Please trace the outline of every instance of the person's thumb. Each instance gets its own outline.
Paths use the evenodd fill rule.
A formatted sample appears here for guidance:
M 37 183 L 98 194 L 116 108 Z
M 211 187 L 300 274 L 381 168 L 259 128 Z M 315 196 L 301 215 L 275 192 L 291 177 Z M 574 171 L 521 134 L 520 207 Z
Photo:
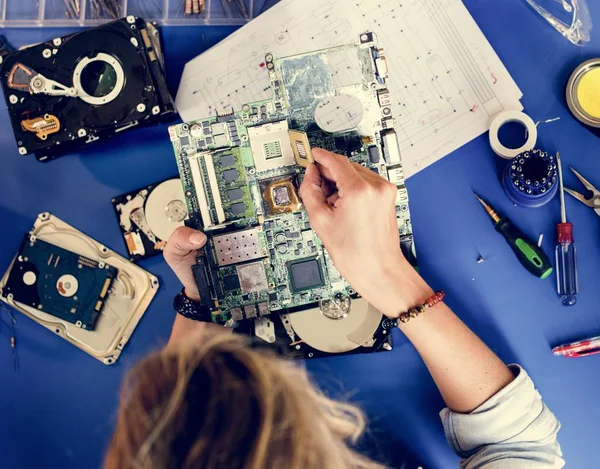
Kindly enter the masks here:
M 167 260 L 183 257 L 190 253 L 191 251 L 195 251 L 203 247 L 207 239 L 203 233 L 188 227 L 184 226 L 176 229 L 169 239 L 165 248 L 164 255 Z
M 330 210 L 330 208 L 327 202 L 327 198 L 322 188 L 322 178 L 316 165 L 311 163 L 306 169 L 305 176 L 300 188 L 299 192 L 306 210 L 310 218 L 320 217 L 321 215 Z

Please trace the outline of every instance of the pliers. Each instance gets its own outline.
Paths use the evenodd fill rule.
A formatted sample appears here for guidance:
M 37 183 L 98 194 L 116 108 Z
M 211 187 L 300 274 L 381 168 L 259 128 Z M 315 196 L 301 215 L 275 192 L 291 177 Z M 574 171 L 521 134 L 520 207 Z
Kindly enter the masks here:
M 593 186 L 590 182 L 574 169 L 571 167 L 571 171 L 576 175 L 583 185 L 588 191 L 592 192 L 592 197 L 588 199 L 582 194 L 568 188 L 563 189 L 572 196 L 587 206 L 595 210 L 595 213 L 600 217 L 600 191 Z

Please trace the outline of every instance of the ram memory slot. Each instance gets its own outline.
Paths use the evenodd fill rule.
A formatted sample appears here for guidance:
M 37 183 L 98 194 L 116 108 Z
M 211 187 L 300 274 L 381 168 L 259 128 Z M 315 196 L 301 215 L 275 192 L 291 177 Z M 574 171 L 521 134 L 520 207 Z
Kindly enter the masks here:
M 217 223 L 220 224 L 225 222 L 226 218 L 224 210 L 219 187 L 215 170 L 213 159 L 213 155 L 209 153 L 204 153 L 204 159 L 209 182 L 211 192 L 214 203 L 215 210 L 217 215 Z
M 188 161 L 192 175 L 196 197 L 197 198 L 203 225 L 204 229 L 207 229 L 215 225 L 210 214 L 209 205 L 206 189 L 203 176 L 201 163 L 203 154 L 197 154 L 189 156 Z

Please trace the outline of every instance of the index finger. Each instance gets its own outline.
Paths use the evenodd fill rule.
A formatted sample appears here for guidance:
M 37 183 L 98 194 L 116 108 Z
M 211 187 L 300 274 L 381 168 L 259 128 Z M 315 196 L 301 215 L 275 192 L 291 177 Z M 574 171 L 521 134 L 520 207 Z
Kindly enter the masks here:
M 319 148 L 312 148 L 312 154 L 315 161 L 318 165 L 321 173 L 325 178 L 333 182 L 337 185 L 338 189 L 345 184 L 349 182 L 353 182 L 358 176 L 358 172 L 356 170 L 347 158 L 341 155 Z

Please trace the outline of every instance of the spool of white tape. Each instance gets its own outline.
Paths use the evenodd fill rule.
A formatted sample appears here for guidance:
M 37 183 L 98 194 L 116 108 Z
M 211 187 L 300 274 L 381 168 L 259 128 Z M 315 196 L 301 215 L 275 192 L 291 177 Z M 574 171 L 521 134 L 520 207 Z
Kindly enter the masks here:
M 497 116 L 493 121 L 490 127 L 489 134 L 490 144 L 495 153 L 499 156 L 505 159 L 511 159 L 524 152 L 534 149 L 537 141 L 537 128 L 533 120 L 527 115 L 518 111 L 507 111 Z M 522 124 L 527 130 L 527 140 L 523 146 L 516 149 L 507 148 L 499 141 L 499 129 L 508 122 L 517 122 Z

